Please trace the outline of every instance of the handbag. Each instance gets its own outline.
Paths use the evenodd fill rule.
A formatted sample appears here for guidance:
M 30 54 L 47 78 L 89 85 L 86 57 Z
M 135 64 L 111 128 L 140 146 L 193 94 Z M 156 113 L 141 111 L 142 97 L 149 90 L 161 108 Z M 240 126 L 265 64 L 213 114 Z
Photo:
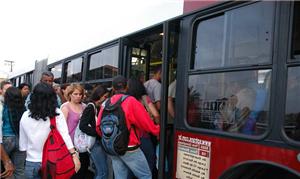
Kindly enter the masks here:
M 74 145 L 76 149 L 77 149 L 79 153 L 88 152 L 90 153 L 90 149 L 92 148 L 95 143 L 96 139 L 97 138 L 89 135 L 88 135 L 80 130 L 79 125 L 80 127 L 80 120 L 75 130 L 74 139 Z M 95 105 L 92 103 L 88 103 L 88 105 L 93 105 L 95 113 L 96 115 L 97 113 L 97 111 Z

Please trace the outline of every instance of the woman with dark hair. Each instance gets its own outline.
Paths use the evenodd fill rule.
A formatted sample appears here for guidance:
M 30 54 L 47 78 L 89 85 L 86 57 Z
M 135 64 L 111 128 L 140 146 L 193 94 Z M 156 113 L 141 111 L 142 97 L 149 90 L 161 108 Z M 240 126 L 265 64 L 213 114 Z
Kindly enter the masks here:
M 21 92 L 22 95 L 24 100 L 25 102 L 25 100 L 29 94 L 30 92 L 30 85 L 26 83 L 21 83 L 18 87 Z
M 20 151 L 19 148 L 19 134 L 20 120 L 23 113 L 25 109 L 21 93 L 19 89 L 15 87 L 9 87 L 6 91 L 4 97 L 4 103 L 3 110 L 2 114 L 3 114 L 2 118 L 3 122 L 2 131 L 3 139 L 2 144 L 5 150 L 11 159 L 15 167 L 15 170 L 13 176 L 16 178 L 24 178 L 24 174 L 25 152 Z
M 91 149 L 90 157 L 94 164 L 96 169 L 95 171 L 96 171 L 95 179 L 104 179 L 108 178 L 107 156 L 105 152 L 103 150 L 101 144 L 100 137 L 97 135 L 96 130 L 96 119 L 98 115 L 98 111 L 97 111 L 102 103 L 104 101 L 108 98 L 109 94 L 108 90 L 105 88 L 101 86 L 97 86 L 92 92 L 90 98 L 89 97 L 89 102 L 83 112 L 80 120 L 81 120 L 79 127 L 81 131 L 91 136 L 96 137 L 96 141 L 94 145 Z
M 71 139 L 68 133 L 68 129 L 66 121 L 63 114 L 61 110 L 57 108 L 57 97 L 53 87 L 48 84 L 44 83 L 38 83 L 34 88 L 30 98 L 29 110 L 25 111 L 21 119 L 20 126 L 20 151 L 26 151 L 26 155 L 25 174 L 27 178 L 39 178 L 38 172 L 41 166 L 42 158 L 43 147 L 46 140 L 50 131 L 50 118 L 56 117 L 56 122 L 57 128 L 63 139 L 69 151 L 73 158 L 73 161 L 75 165 L 75 171 L 77 172 L 80 168 L 80 162 L 76 153 Z
M 128 83 L 128 88 L 127 93 L 132 96 L 134 97 L 143 104 L 145 108 L 148 112 L 150 116 L 155 122 L 157 125 L 159 122 L 160 116 L 155 106 L 151 101 L 146 92 L 146 90 L 144 86 L 141 82 L 141 81 L 135 78 L 132 78 L 128 80 L 127 85 Z M 156 160 L 155 149 L 155 145 L 151 138 L 150 134 L 143 131 L 141 137 L 141 149 L 145 155 L 146 158 L 150 169 L 152 171 L 152 175 L 155 176 L 155 166 Z

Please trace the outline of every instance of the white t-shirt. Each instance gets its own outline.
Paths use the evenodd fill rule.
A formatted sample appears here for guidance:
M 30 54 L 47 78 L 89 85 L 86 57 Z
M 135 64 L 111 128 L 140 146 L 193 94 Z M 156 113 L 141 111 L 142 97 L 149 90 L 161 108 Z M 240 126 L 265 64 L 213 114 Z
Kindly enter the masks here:
M 148 95 L 152 101 L 154 103 L 161 100 L 161 83 L 160 83 L 155 79 L 151 79 L 144 83 L 144 85 L 145 87 Z
M 26 160 L 32 162 L 40 162 L 42 161 L 42 157 L 43 147 L 46 140 L 50 131 L 50 120 L 49 118 L 46 122 L 42 119 L 38 120 L 29 117 L 30 111 L 29 110 L 25 111 L 21 119 L 20 124 L 20 131 L 19 150 L 22 151 L 26 151 L 27 153 Z M 74 147 L 68 132 L 68 129 L 66 121 L 61 110 L 57 108 L 56 112 L 60 115 L 56 116 L 56 122 L 57 128 L 66 144 L 67 148 L 70 149 Z

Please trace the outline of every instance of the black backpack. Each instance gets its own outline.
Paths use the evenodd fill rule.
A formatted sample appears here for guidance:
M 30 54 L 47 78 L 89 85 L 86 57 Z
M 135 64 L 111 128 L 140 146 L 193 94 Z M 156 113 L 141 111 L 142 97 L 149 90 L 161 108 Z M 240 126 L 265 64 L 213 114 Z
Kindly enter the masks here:
M 121 106 L 122 102 L 129 96 L 127 95 L 123 95 L 115 104 L 111 104 L 111 99 L 109 98 L 105 103 L 101 119 L 100 126 L 102 136 L 101 139 L 102 145 L 105 152 L 111 155 L 124 155 L 128 149 L 128 145 L 130 132 L 127 127 L 126 123 L 125 114 Z

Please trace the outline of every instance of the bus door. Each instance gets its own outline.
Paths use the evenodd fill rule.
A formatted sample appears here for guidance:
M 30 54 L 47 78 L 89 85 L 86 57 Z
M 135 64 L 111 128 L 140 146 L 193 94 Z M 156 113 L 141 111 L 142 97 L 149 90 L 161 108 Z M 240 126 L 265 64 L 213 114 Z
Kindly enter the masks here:
M 168 156 L 166 152 L 165 153 L 166 148 L 173 148 L 173 135 L 172 131 L 174 122 L 173 117 L 171 118 L 168 112 L 168 93 L 169 85 L 175 80 L 177 59 L 178 32 L 179 27 L 178 22 L 167 22 L 167 23 L 156 26 L 127 37 L 123 41 L 123 49 L 124 53 L 123 58 L 126 64 L 125 75 L 128 79 L 132 77 L 139 79 L 143 83 L 153 77 L 155 72 L 160 69 L 161 73 L 161 96 L 160 100 L 161 104 L 159 109 L 161 130 L 160 140 L 155 147 L 157 157 L 156 166 L 158 166 L 158 171 L 154 171 L 153 175 L 156 179 L 158 173 L 160 178 L 169 178 L 165 175 L 172 175 L 172 152 L 168 152 Z M 174 101 L 175 93 L 172 100 Z
M 176 80 L 177 72 L 176 74 L 177 66 L 177 57 L 179 37 L 180 25 L 180 19 L 176 19 L 178 20 L 168 21 L 163 24 L 163 30 L 162 63 L 162 74 L 161 109 L 160 108 L 161 116 L 161 122 L 160 120 L 161 130 L 159 146 L 159 163 L 158 178 L 173 178 L 174 172 L 173 166 L 175 161 L 173 160 L 174 152 L 174 125 L 176 122 L 176 114 L 175 110 L 176 98 Z
M 128 78 L 134 77 L 140 79 L 143 83 L 152 77 L 154 71 L 156 67 L 161 66 L 162 62 L 162 25 L 158 25 L 149 29 L 136 33 L 127 37 L 123 39 L 123 53 L 124 51 L 123 59 L 125 59 L 126 67 L 124 73 Z

